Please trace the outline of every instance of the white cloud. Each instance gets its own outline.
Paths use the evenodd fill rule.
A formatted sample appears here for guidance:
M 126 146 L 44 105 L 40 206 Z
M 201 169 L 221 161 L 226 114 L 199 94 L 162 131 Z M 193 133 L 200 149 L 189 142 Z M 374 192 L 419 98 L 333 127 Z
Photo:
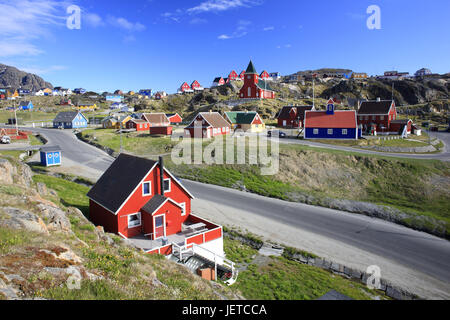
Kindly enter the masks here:
M 189 21 L 191 22 L 188 23 L 195 25 L 203 24 L 207 23 L 207 20 L 205 19 L 199 18 L 195 18 Z
M 274 26 L 271 26 L 263 28 L 263 31 L 270 31 L 275 30 L 275 27 Z
M 84 23 L 85 22 L 90 26 L 95 27 L 104 26 L 105 24 L 105 23 L 102 18 L 98 15 L 94 13 L 83 13 L 82 15 L 82 19 L 84 19 Z
M 129 21 L 126 19 L 122 17 L 117 17 L 109 16 L 108 19 L 108 23 L 113 26 L 124 29 L 130 31 L 143 31 L 147 28 L 142 24 L 138 22 L 134 23 Z
M 218 37 L 218 39 L 222 40 L 226 40 L 235 38 L 239 38 L 243 37 L 248 34 L 248 28 L 251 24 L 251 22 L 246 20 L 240 20 L 237 25 L 237 26 L 235 30 L 232 34 L 229 35 L 223 34 Z
M 66 70 L 67 68 L 66 66 L 58 65 L 53 65 L 45 68 L 39 67 L 21 67 L 20 69 L 26 72 L 41 75 L 47 74 L 51 72 L 56 71 Z
M 188 14 L 196 14 L 206 12 L 216 12 L 225 11 L 241 7 L 250 7 L 262 4 L 263 0 L 207 0 L 194 7 L 187 9 Z
M 0 57 L 23 56 L 34 56 L 44 53 L 32 41 L 44 37 L 49 37 L 51 34 L 51 27 L 61 27 L 66 25 L 65 9 L 66 1 L 40 0 L 20 0 L 14 1 L 0 0 L 0 11 L 2 15 L 0 19 Z

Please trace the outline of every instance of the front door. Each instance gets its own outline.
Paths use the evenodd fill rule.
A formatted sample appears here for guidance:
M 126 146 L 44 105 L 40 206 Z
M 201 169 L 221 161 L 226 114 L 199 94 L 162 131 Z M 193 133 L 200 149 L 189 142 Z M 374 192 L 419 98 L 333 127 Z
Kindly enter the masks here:
M 55 161 L 54 163 L 54 157 L 53 153 L 48 153 L 47 156 L 47 165 L 54 165 Z
M 165 215 L 154 216 L 154 240 L 158 239 L 165 236 L 166 235 L 165 216 Z

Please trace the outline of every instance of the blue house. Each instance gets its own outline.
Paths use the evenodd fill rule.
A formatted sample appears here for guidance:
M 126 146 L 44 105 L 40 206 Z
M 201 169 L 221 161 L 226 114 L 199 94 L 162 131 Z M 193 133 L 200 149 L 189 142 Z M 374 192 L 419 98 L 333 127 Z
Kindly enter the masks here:
M 72 91 L 76 94 L 82 94 L 86 93 L 86 90 L 83 88 L 76 88 Z
M 152 89 L 141 89 L 139 92 L 140 95 L 147 96 L 151 97 L 152 95 Z
M 33 110 L 34 107 L 31 101 L 21 101 L 19 104 L 19 105 L 18 109 L 23 111 L 32 110 Z
M 48 147 L 42 147 L 40 150 L 40 155 L 41 165 L 46 167 L 60 165 L 62 164 L 62 159 L 61 148 L 58 146 L 50 146 Z
M 18 94 L 21 95 L 29 95 L 31 94 L 30 90 L 26 89 L 18 89 Z
M 343 110 L 335 111 L 334 102 L 331 98 L 328 102 L 326 111 L 305 111 L 304 130 L 304 139 L 350 139 L 357 140 L 361 135 L 361 131 L 358 127 L 357 119 L 355 110 Z
M 81 112 L 76 111 L 73 111 L 69 112 L 59 112 L 53 121 L 53 127 L 56 128 L 73 129 L 82 128 L 86 128 L 88 124 L 88 120 L 87 119 Z

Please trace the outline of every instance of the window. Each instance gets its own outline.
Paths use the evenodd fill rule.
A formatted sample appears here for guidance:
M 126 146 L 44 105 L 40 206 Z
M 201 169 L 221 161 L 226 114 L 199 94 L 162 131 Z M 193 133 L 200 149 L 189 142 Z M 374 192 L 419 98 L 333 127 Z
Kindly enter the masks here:
M 151 195 L 151 182 L 144 182 L 142 188 L 143 186 L 142 192 L 143 196 L 146 196 Z
M 170 192 L 171 190 L 171 180 L 169 179 L 164 179 L 164 192 Z
M 365 120 L 369 120 L 369 116 L 365 116 Z
M 186 203 L 182 203 L 178 204 L 180 205 L 182 209 L 181 212 L 181 216 L 185 216 L 186 214 Z
M 384 116 L 380 116 L 380 120 L 384 120 Z
M 158 216 L 156 217 L 155 218 L 155 228 L 162 227 L 163 225 L 164 220 L 164 216 Z
M 333 133 L 333 129 L 328 129 L 327 131 L 328 135 L 332 135 Z
M 320 132 L 319 131 L 318 129 L 313 129 L 313 134 L 316 135 Z
M 248 97 L 252 96 L 251 95 L 251 87 L 248 87 Z
M 342 135 L 347 135 L 348 133 L 347 129 L 342 129 Z
M 128 216 L 128 228 L 130 228 L 137 227 L 141 225 L 141 215 L 140 213 L 136 213 Z

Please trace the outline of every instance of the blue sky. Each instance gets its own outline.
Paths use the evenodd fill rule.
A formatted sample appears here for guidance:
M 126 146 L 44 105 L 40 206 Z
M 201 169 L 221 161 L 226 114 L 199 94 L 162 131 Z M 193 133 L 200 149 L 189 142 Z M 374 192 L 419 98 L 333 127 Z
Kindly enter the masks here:
M 258 72 L 264 69 L 289 74 L 302 70 L 327 67 L 348 68 L 373 75 L 392 69 L 413 72 L 425 66 L 438 73 L 450 73 L 450 43 L 448 33 L 450 29 L 450 0 L 421 1 L 411 0 L 315 0 L 193 0 L 189 1 L 139 0 L 120 1 L 90 0 L 59 1 L 53 0 L 0 0 L 0 62 L 39 74 L 54 85 L 73 88 L 80 87 L 95 91 L 134 90 L 145 88 L 174 92 L 185 81 L 199 80 L 207 88 L 216 76 L 226 76 L 233 68 L 238 72 L 245 69 L 251 57 Z M 81 30 L 71 30 L 66 27 L 67 7 L 73 4 L 81 8 Z M 381 8 L 381 30 L 369 30 L 365 24 L 369 16 L 366 11 L 371 4 Z

